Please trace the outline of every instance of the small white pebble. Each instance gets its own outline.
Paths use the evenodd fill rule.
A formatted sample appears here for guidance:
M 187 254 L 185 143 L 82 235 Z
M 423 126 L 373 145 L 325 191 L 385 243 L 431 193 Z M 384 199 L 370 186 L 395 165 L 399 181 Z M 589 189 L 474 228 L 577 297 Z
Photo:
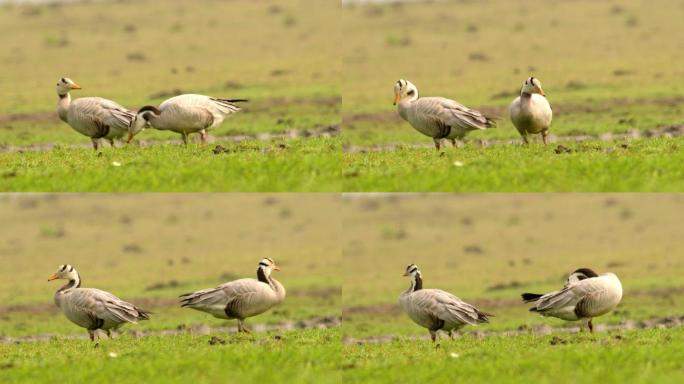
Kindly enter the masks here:
M 114 352 L 109 352 L 109 357 L 114 358 L 118 357 L 118 354 Z
M 450 353 L 450 356 L 453 358 L 458 358 L 459 356 L 459 354 L 454 352 Z
M 118 167 L 122 165 L 120 162 L 114 161 L 112 163 L 113 166 Z
M 461 167 L 465 164 L 464 163 L 460 161 L 456 161 L 452 164 L 457 167 Z

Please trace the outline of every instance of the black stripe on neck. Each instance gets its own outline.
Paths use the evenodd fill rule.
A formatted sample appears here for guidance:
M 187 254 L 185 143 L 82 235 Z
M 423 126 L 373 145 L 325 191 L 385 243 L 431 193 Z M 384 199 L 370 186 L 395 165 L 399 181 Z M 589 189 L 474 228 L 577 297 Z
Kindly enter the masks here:
M 69 280 L 69 282 L 65 285 L 60 288 L 59 291 L 60 292 L 70 289 L 74 288 L 78 288 L 81 286 L 81 282 L 80 277 L 77 273 L 77 277 L 78 278 Z
M 414 292 L 422 289 L 423 281 L 422 282 L 422 278 L 418 273 L 415 277 L 414 282 L 415 280 L 414 288 Z
M 263 269 L 264 268 L 259 267 L 257 270 L 257 276 L 258 280 L 265 283 L 270 285 L 270 281 L 265 272 Z
M 59 98 L 62 99 L 66 98 L 68 96 L 68 92 L 67 94 L 58 94 Z

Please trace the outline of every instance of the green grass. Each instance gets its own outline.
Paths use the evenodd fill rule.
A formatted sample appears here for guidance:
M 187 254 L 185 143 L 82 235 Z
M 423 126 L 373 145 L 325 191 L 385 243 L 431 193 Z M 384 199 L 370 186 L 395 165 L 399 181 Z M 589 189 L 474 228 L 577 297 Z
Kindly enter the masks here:
M 96 349 L 90 341 L 57 339 L 47 342 L 14 345 L 0 344 L 0 361 L 3 383 L 31 382 L 36 383 L 64 382 L 137 383 L 142 381 L 156 383 L 172 383 L 259 382 L 268 381 L 279 382 L 285 379 L 292 382 L 311 383 L 340 383 L 340 374 L 336 370 L 341 359 L 338 329 L 294 331 L 249 335 L 233 335 L 213 334 L 227 341 L 225 345 L 209 345 L 210 336 L 172 336 L 135 338 L 127 337 L 101 341 Z
M 554 112 L 551 134 L 559 136 L 583 134 L 598 135 L 684 124 L 681 109 L 684 84 L 672 63 L 684 60 L 676 38 L 684 32 L 678 20 L 684 13 L 684 9 L 674 3 L 663 3 L 656 10 L 637 0 L 614 4 L 585 1 L 530 6 L 524 1 L 495 1 L 484 4 L 476 3 L 437 2 L 394 5 L 346 6 L 342 10 L 345 35 L 342 47 L 345 77 L 341 87 L 343 99 L 343 145 L 354 146 L 432 144 L 431 139 L 419 133 L 399 117 L 391 103 L 393 85 L 400 77 L 412 81 L 422 96 L 445 96 L 499 118 L 497 128 L 470 134 L 469 140 L 520 139 L 508 116 L 508 107 L 525 78 L 531 75 L 541 79 Z M 552 152 L 518 147 L 482 150 L 466 148 L 437 160 L 430 149 L 389 153 L 345 153 L 343 167 L 345 191 L 684 191 L 681 172 L 673 165 L 681 161 L 680 140 L 664 140 L 653 143 L 635 144 L 628 161 L 616 155 L 581 150 L 574 156 L 556 158 Z M 473 166 L 455 169 L 451 165 L 455 159 Z M 639 53 L 645 50 L 654 53 L 646 57 Z M 617 143 L 595 144 L 604 147 Z
M 403 383 L 448 383 L 465 381 L 475 383 L 505 382 L 510 383 L 565 383 L 588 382 L 615 383 L 676 383 L 684 380 L 684 351 L 680 346 L 684 339 L 684 330 L 677 328 L 606 333 L 591 335 L 548 335 L 544 336 L 524 335 L 512 337 L 502 336 L 490 336 L 482 338 L 470 336 L 442 341 L 440 348 L 434 348 L 431 342 L 424 341 L 398 340 L 390 343 L 344 346 L 344 378 L 346 382 Z
M 229 149 L 229 153 L 213 154 L 213 145 L 156 145 L 148 147 L 128 147 L 102 150 L 99 154 L 89 149 L 63 149 L 18 153 L 0 153 L 0 168 L 4 169 L 0 183 L 0 190 L 11 191 L 120 191 L 135 192 L 170 191 L 335 191 L 340 189 L 339 165 L 340 161 L 338 140 L 333 138 L 268 142 L 248 141 L 237 144 L 220 144 Z
M 684 169 L 680 166 L 684 161 L 683 138 L 662 139 L 609 142 L 591 141 L 564 145 L 573 152 L 558 154 L 554 152 L 556 145 L 533 144 L 527 147 L 519 145 L 495 145 L 484 148 L 471 144 L 461 148 L 446 147 L 441 155 L 432 148 L 418 149 L 408 148 L 391 151 L 360 153 L 344 153 L 343 158 L 344 191 L 457 191 L 480 192 L 493 191 L 512 192 L 517 191 L 566 192 L 589 191 L 595 192 L 608 191 L 643 192 L 652 191 L 684 191 Z
M 114 100 L 131 109 L 154 105 L 177 93 L 199 93 L 220 97 L 249 99 L 243 110 L 209 133 L 215 136 L 252 135 L 268 132 L 281 133 L 292 129 L 307 130 L 339 124 L 341 103 L 338 82 L 341 66 L 338 60 L 331 60 L 337 49 L 332 42 L 337 37 L 330 21 L 337 18 L 337 5 L 329 2 L 307 1 L 222 2 L 206 1 L 192 4 L 179 0 L 162 2 L 148 1 L 120 4 L 114 9 L 106 2 L 66 4 L 46 6 L 0 6 L 0 44 L 7 49 L 0 57 L 5 75 L 2 82 L 13 91 L 0 94 L 0 147 L 18 147 L 47 144 L 90 144 L 88 139 L 57 119 L 55 81 L 67 75 L 84 88 L 73 92 L 72 97 L 100 96 Z M 92 150 L 46 151 L 31 159 L 16 153 L 0 153 L 0 170 L 19 175 L 13 180 L 3 179 L 0 191 L 320 191 L 339 190 L 339 139 L 311 140 L 301 138 L 290 146 L 287 154 L 272 156 L 249 147 L 270 148 L 279 143 L 270 141 L 235 147 L 236 152 L 221 159 L 212 157 L 209 150 L 191 150 L 178 146 L 140 151 L 103 148 L 103 157 L 115 156 L 122 163 L 144 165 L 116 176 L 96 160 Z M 179 139 L 177 134 L 149 129 L 136 137 L 143 140 Z M 66 181 L 64 175 L 71 173 L 74 166 L 87 178 Z M 306 11 L 318 17 L 305 17 Z M 143 20 L 143 14 L 155 21 Z

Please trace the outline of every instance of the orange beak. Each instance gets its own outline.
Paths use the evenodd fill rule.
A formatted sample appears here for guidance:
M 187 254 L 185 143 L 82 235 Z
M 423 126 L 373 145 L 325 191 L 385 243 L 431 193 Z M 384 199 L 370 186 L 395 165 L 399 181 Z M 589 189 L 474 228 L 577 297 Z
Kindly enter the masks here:
M 406 272 L 401 276 L 405 276 L 403 277 L 408 276 L 410 275 Z
M 395 105 L 399 102 L 400 98 L 399 94 L 396 94 L 394 98 L 393 105 Z
M 543 96 L 545 96 L 545 93 L 541 87 L 537 87 L 537 89 L 540 95 L 541 94 Z
M 277 271 L 281 271 L 281 269 L 277 266 L 273 266 L 273 270 Z
M 82 89 L 80 85 L 73 83 L 70 87 L 70 89 L 74 90 L 78 90 Z
M 51 274 L 48 278 L 48 281 L 50 281 L 58 279 L 58 277 L 56 273 Z
M 131 144 L 130 143 L 132 140 L 134 136 L 132 133 L 129 133 L 128 135 L 127 144 Z

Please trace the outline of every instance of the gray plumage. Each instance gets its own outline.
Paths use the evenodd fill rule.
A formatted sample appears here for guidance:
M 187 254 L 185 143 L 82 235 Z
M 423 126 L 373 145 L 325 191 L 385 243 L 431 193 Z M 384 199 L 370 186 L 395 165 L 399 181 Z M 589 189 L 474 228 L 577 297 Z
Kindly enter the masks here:
M 464 138 L 468 132 L 475 130 L 483 130 L 495 126 L 494 120 L 485 116 L 480 112 L 464 106 L 453 100 L 441 97 L 418 97 L 418 90 L 411 82 L 401 79 L 395 85 L 395 102 L 398 106 L 398 112 L 402 118 L 411 124 L 416 130 L 434 139 L 436 150 L 440 150 L 440 143 L 442 139 L 449 139 L 455 146 L 455 140 Z
M 181 306 L 209 313 L 215 317 L 223 319 L 238 319 L 238 332 L 249 332 L 244 326 L 244 320 L 262 313 L 279 304 L 285 299 L 286 292 L 282 284 L 271 276 L 271 270 L 280 270 L 269 257 L 260 261 L 257 271 L 257 279 L 245 278 L 226 283 L 214 288 L 205 289 L 195 292 L 181 295 Z
M 512 122 L 522 137 L 525 143 L 528 143 L 527 135 L 532 134 L 541 134 L 544 144 L 546 144 L 548 133 L 552 120 L 552 110 L 548 101 L 545 96 L 539 80 L 533 77 L 526 80 L 521 89 L 521 94 L 512 103 L 510 107 L 510 116 Z
M 428 329 L 433 341 L 436 341 L 437 331 L 441 330 L 448 332 L 451 336 L 453 331 L 456 331 L 467 325 L 476 325 L 489 322 L 488 316 L 492 315 L 481 311 L 471 304 L 467 303 L 450 293 L 439 289 L 422 289 L 422 275 L 414 263 L 407 267 L 405 275 L 411 277 L 411 287 L 400 296 L 400 306 L 414 322 Z
M 54 294 L 54 301 L 68 319 L 74 323 L 88 330 L 91 340 L 95 339 L 95 331 L 101 329 L 109 335 L 111 330 L 115 329 L 126 323 L 136 323 L 141 320 L 149 320 L 149 313 L 128 302 L 122 300 L 108 292 L 93 288 L 80 288 L 81 281 L 78 272 L 70 265 L 62 265 L 47 280 L 64 279 L 69 281 Z
M 573 272 L 568 279 L 564 287 L 560 290 L 544 294 L 538 294 L 526 293 L 522 295 L 524 303 L 535 303 L 530 311 L 546 316 L 554 317 L 568 321 L 586 319 L 591 332 L 593 332 L 592 319 L 612 311 L 620 303 L 623 292 L 620 280 L 614 273 L 606 273 L 599 275 L 586 267 Z
M 121 138 L 126 135 L 129 126 L 136 113 L 128 110 L 114 101 L 98 97 L 88 97 L 71 100 L 70 89 L 82 89 L 69 78 L 61 78 L 57 84 L 57 91 L 59 98 L 57 110 L 60 119 L 68 124 L 79 133 L 91 138 L 94 149 L 98 149 L 100 139 L 106 139 L 114 146 L 114 139 Z
M 158 109 L 152 106 L 145 106 L 139 110 L 129 130 L 129 140 L 143 129 L 146 123 L 157 130 L 167 130 L 181 134 L 183 139 L 186 144 L 190 133 L 200 133 L 203 142 L 206 141 L 207 130 L 220 125 L 229 115 L 239 111 L 240 107 L 234 103 L 248 101 L 243 99 L 221 99 L 203 95 L 191 94 L 183 94 L 169 99 L 163 102 Z

